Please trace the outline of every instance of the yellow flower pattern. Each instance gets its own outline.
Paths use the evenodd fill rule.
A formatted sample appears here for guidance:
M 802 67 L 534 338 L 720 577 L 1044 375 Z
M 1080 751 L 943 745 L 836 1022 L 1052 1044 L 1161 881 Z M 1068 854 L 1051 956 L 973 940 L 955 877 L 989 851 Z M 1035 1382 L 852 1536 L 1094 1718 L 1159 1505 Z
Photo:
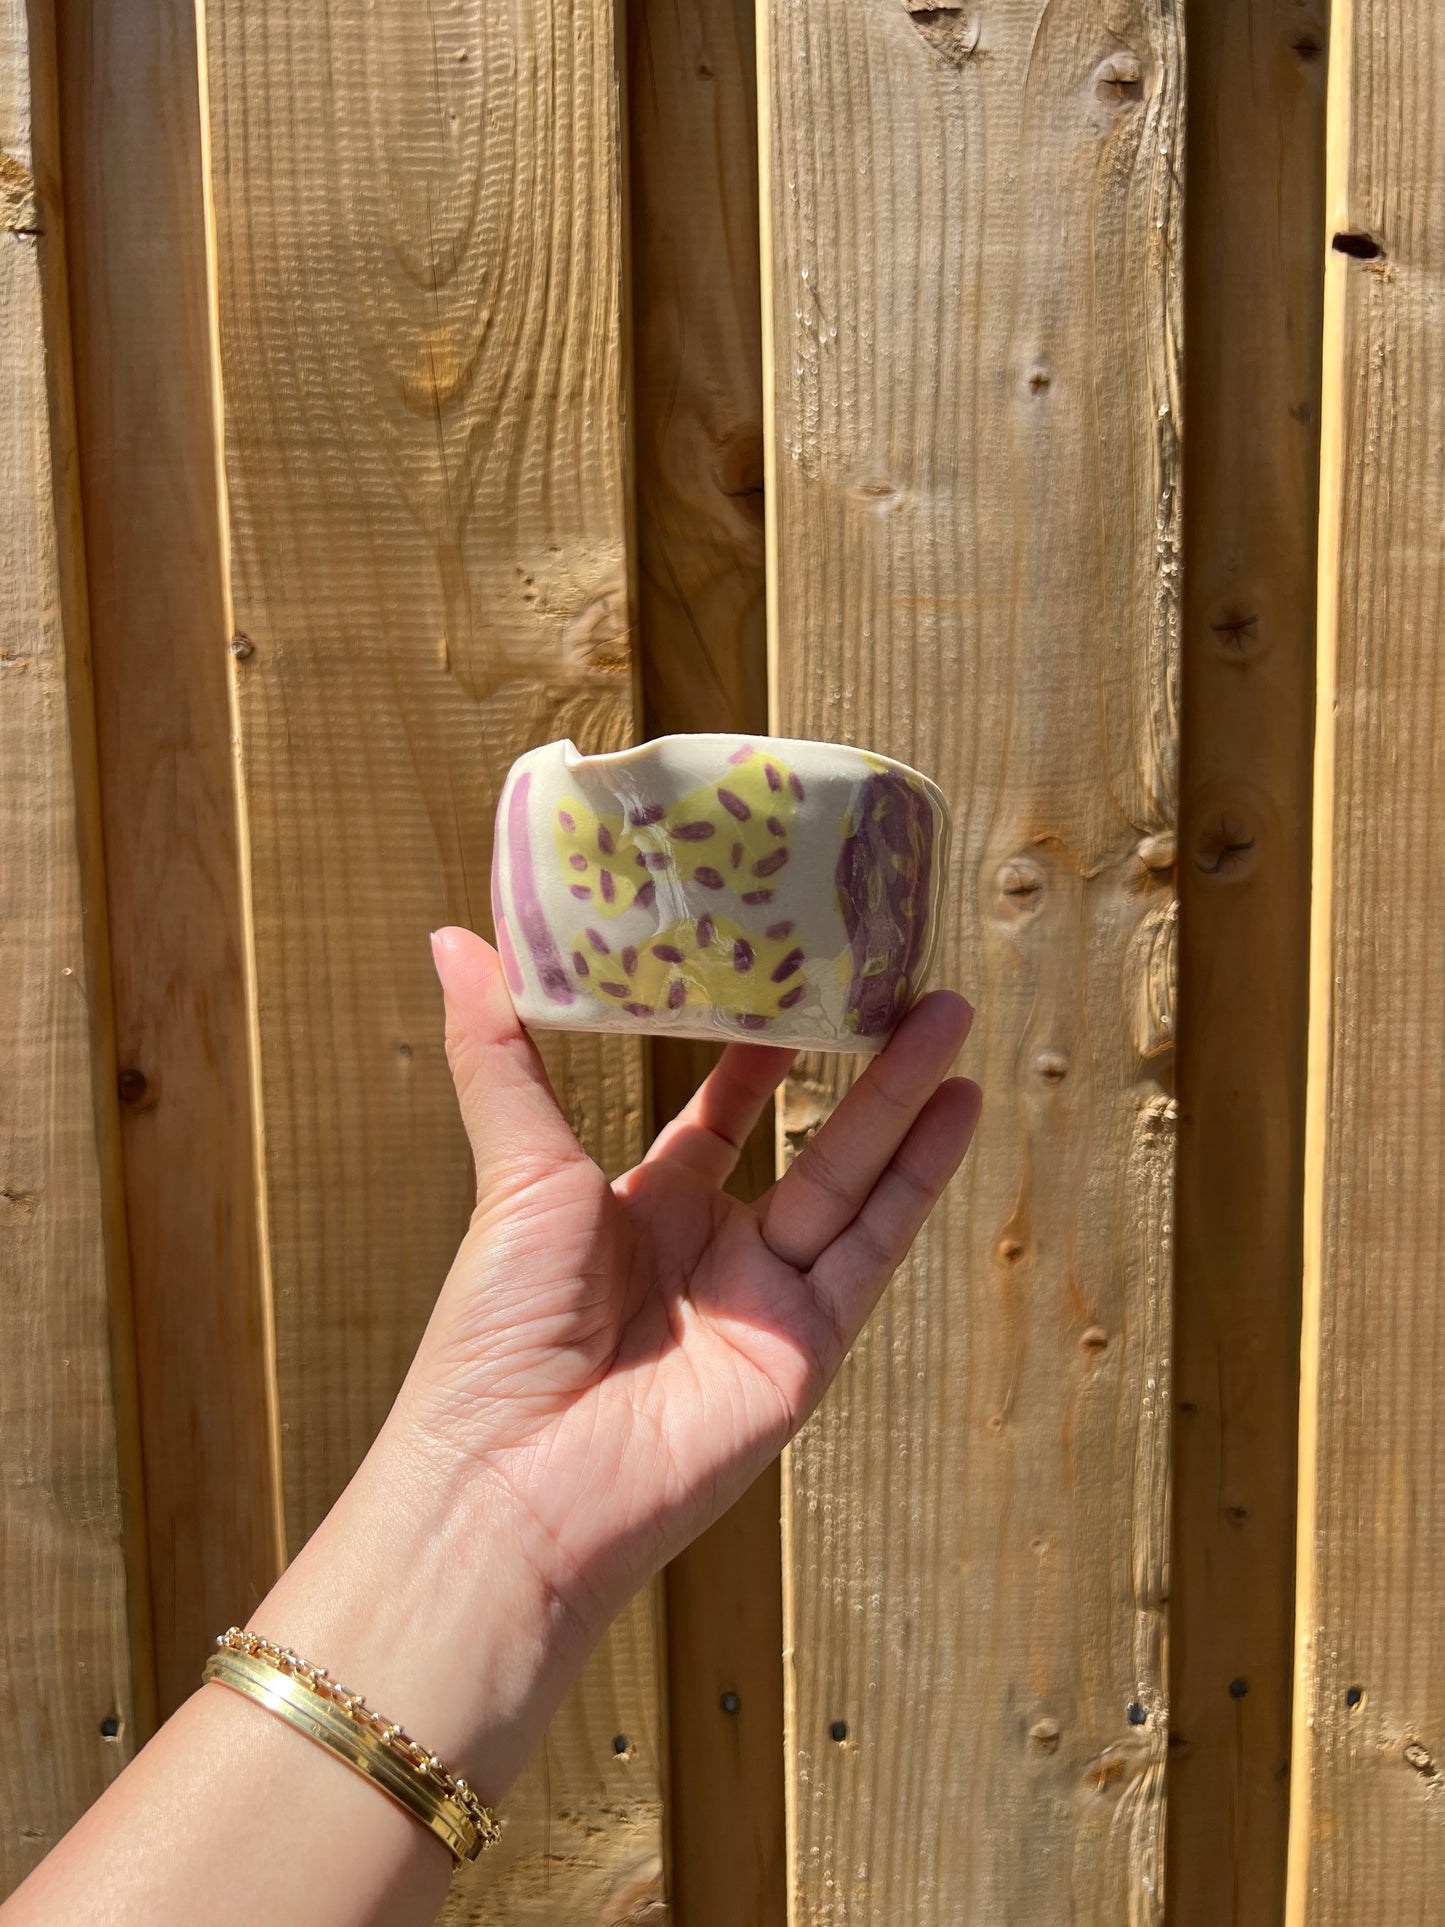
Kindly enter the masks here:
M 555 840 L 558 859 L 583 920 L 571 940 L 571 966 L 580 986 L 638 1016 L 693 1006 L 745 1006 L 740 1024 L 757 1028 L 801 999 L 803 955 L 790 920 L 768 921 L 767 910 L 790 856 L 789 835 L 804 794 L 802 782 L 775 757 L 747 746 L 735 753 L 719 780 L 695 788 L 672 806 L 638 797 L 621 813 L 598 813 L 578 797 L 563 798 L 556 811 Z M 619 945 L 606 935 L 606 924 L 631 909 L 651 907 L 663 874 L 684 883 L 699 913 L 669 924 L 638 945 Z M 732 910 L 748 914 L 746 927 Z

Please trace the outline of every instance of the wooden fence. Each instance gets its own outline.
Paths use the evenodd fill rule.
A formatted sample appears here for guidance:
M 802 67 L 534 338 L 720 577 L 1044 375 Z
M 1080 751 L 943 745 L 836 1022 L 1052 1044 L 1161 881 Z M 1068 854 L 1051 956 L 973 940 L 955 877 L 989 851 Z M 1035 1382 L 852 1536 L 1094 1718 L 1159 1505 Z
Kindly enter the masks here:
M 987 1090 L 977 1149 L 799 1444 L 612 1632 L 509 1806 L 504 1849 L 458 1880 L 446 1919 L 522 1923 L 1178 1923 L 1379 1927 L 1445 1918 L 1445 1326 L 1436 1279 L 1445 1222 L 1445 1072 L 1431 1017 L 1445 980 L 1445 868 L 1430 827 L 1445 741 L 1445 13 L 1417 1 L 1173 0 L 628 0 L 380 0 L 0 0 L 0 1818 L 0 1893 L 22 1876 L 195 1682 L 210 1637 L 251 1608 L 366 1450 L 408 1359 L 471 1202 L 425 933 L 447 919 L 487 928 L 491 814 L 507 763 L 531 743 L 723 726 L 863 741 L 928 769 L 958 810 L 943 971 L 981 1010 L 968 1065 Z M 692 1084 L 707 1050 L 555 1035 L 545 1052 L 567 1111 L 604 1164 L 621 1168 Z M 848 1064 L 802 1061 L 746 1172 L 755 1187 L 825 1114 Z

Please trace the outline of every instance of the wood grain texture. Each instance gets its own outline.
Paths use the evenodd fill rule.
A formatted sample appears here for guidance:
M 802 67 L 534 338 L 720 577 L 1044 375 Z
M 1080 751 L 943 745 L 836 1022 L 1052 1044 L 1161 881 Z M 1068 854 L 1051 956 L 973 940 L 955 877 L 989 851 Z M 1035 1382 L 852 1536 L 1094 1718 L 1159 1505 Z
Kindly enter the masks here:
M 1213 0 L 1195 10 L 1189 65 L 1184 641 L 1180 899 L 1179 1145 L 1173 1361 L 1176 1412 L 1170 1601 L 1169 1913 L 1179 1927 L 1276 1926 L 1283 1914 L 1288 1816 L 1301 1216 L 1314 676 L 1326 25 L 1322 9 L 1283 0 Z
M 1444 1225 L 1445 1070 L 1437 1038 L 1440 985 L 1445 979 L 1445 875 L 1430 829 L 1445 789 L 1445 686 L 1440 673 L 1445 507 L 1445 95 L 1445 20 L 1437 10 L 1354 1 L 1337 9 L 1331 46 L 1324 369 L 1314 895 L 1305 1204 L 1305 1332 L 1301 1427 L 1299 1634 L 1288 1919 L 1314 1927 L 1438 1921 L 1445 1889 L 1445 1468 L 1437 1438 L 1445 1341 L 1438 1276 Z
M 471 1172 L 442 1053 L 442 1015 L 426 934 L 447 918 L 486 928 L 493 808 L 509 762 L 526 746 L 569 734 L 586 750 L 624 743 L 633 731 L 632 599 L 627 546 L 625 256 L 619 46 L 612 0 L 571 0 L 546 10 L 487 0 L 339 12 L 321 0 L 208 0 L 204 17 L 233 623 L 250 647 L 234 667 L 242 764 L 287 1545 L 303 1539 L 366 1449 L 407 1363 L 473 1203 Z M 621 1920 L 660 1894 L 663 1745 L 653 1601 L 627 1614 L 512 1799 L 506 1845 L 459 1880 L 448 1917 L 510 1923 Z M 604 1166 L 621 1167 L 640 1149 L 644 1109 L 641 1051 L 625 1041 L 557 1034 L 544 1050 L 564 1107 Z
M 194 0 L 66 0 L 57 10 L 78 425 L 87 555 L 132 1296 L 135 1316 L 159 1701 L 162 1718 L 192 1692 L 216 1632 L 247 1617 L 279 1571 L 280 1551 L 267 1335 L 260 1262 L 244 970 L 245 936 L 229 706 L 229 656 L 216 464 Z
M 644 697 L 648 730 L 766 729 L 768 701 L 763 539 L 763 436 L 757 185 L 756 62 L 753 9 L 740 0 L 635 0 L 629 11 L 630 116 L 637 433 L 636 476 Z
M 759 280 L 754 0 L 635 0 L 628 10 L 639 611 L 645 723 L 650 736 L 692 730 L 766 731 L 768 721 L 762 496 L 763 440 Z M 667 1575 L 670 1897 L 677 1927 L 780 1927 L 785 1916 L 779 1484 L 774 1466 L 727 1516 L 674 1561 Z M 654 1117 L 659 1124 L 680 1109 L 718 1054 L 706 1044 L 654 1039 L 651 1056 Z M 775 1175 L 770 1119 L 755 1132 L 732 1184 L 739 1195 L 757 1196 Z
M 909 8 L 894 0 L 773 0 L 764 10 L 770 425 L 778 721 L 784 729 L 894 751 L 940 779 L 958 812 L 941 975 L 977 1000 L 980 1022 L 965 1062 L 985 1086 L 984 1122 L 971 1160 L 790 1458 L 784 1486 L 793 1915 L 801 1922 L 1154 1921 L 1161 1918 L 1172 1146 L 1173 878 L 1178 631 L 1181 22 L 1170 5 Z M 839 1071 L 824 1059 L 795 1078 L 784 1121 L 796 1145 L 827 1108 Z
M 0 674 L 0 1108 L 0 1684 L 0 1898 L 23 1878 L 118 1772 L 151 1714 L 142 1568 L 123 1539 L 123 1482 L 134 1554 L 142 1545 L 128 1322 L 81 535 L 78 511 L 53 41 L 49 11 L 5 0 L 0 12 Z

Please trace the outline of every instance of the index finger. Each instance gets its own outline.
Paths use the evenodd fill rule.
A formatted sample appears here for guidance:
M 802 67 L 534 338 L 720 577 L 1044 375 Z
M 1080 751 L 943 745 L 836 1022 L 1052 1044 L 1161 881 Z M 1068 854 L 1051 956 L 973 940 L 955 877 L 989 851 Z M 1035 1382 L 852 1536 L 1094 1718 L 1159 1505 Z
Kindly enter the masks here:
M 935 991 L 920 999 L 823 1126 L 760 1204 L 764 1239 L 777 1256 L 800 1270 L 807 1270 L 854 1218 L 952 1063 L 971 1026 L 973 1011 L 963 998 L 952 991 Z
M 795 1050 L 742 1042 L 730 1043 L 682 1111 L 662 1130 L 647 1153 L 644 1162 L 665 1162 L 693 1170 L 708 1183 L 721 1186 L 735 1169 L 746 1140 L 777 1087 L 796 1058 Z

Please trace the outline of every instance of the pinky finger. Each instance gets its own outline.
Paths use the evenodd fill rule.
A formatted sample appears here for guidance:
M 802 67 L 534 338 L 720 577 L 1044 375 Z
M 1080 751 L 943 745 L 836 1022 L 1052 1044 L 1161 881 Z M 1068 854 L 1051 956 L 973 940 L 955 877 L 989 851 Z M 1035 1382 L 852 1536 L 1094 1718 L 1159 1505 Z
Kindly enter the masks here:
M 879 1177 L 859 1213 L 818 1257 L 808 1274 L 826 1327 L 833 1331 L 846 1352 L 968 1150 L 982 1105 L 980 1087 L 963 1077 L 942 1082 L 918 1116 L 892 1160 Z

